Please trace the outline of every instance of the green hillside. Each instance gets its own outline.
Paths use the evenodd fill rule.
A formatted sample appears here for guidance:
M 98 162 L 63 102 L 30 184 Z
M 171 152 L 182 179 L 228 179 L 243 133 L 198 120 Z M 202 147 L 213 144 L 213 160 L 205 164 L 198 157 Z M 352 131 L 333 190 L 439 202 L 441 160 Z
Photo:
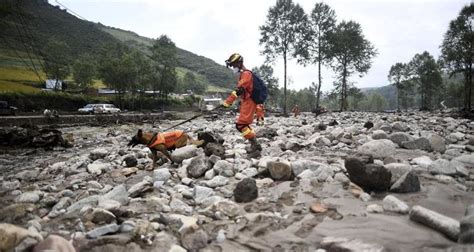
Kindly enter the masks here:
M 99 23 L 89 22 L 78 18 L 59 8 L 49 4 L 47 0 L 1 0 L 0 5 L 0 71 L 0 90 L 8 90 L 14 83 L 23 84 L 40 83 L 44 76 L 42 69 L 42 58 L 45 44 L 51 39 L 65 42 L 71 50 L 73 58 L 84 53 L 94 54 L 107 43 L 122 42 L 128 46 L 135 48 L 144 53 L 149 54 L 149 46 L 153 44 L 153 39 L 140 36 L 135 33 L 105 26 Z M 194 73 L 199 81 L 209 84 L 209 86 L 232 87 L 234 83 L 233 77 L 229 70 L 209 59 L 178 48 L 178 77 L 189 71 Z M 14 71 L 31 72 L 26 80 L 16 80 L 12 83 L 3 73 Z M 35 70 L 41 78 L 34 74 Z

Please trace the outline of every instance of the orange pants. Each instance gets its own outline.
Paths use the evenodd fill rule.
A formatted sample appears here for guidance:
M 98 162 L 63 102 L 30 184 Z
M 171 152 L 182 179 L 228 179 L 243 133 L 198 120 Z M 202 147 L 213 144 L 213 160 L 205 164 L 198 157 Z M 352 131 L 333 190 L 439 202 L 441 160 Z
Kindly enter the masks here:
M 250 124 L 254 123 L 253 122 L 256 109 L 256 103 L 250 98 L 246 99 L 241 100 L 239 115 L 237 119 L 236 124 L 237 129 L 241 132 L 244 138 L 249 139 L 254 138 L 255 136 L 255 132 L 250 128 Z

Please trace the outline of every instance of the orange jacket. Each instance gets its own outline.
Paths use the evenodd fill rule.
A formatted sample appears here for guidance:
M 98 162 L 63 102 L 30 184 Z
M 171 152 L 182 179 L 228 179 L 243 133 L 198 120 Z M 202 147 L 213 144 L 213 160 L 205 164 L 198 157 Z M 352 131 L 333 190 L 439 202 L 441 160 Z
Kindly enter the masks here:
M 160 144 L 164 144 L 166 148 L 171 148 L 176 143 L 177 139 L 181 137 L 182 136 L 184 132 L 179 130 L 177 130 L 175 131 L 167 132 L 163 133 L 159 133 L 156 135 L 156 139 L 152 144 L 147 147 L 152 148 L 155 146 Z
M 248 70 L 244 70 L 246 71 L 241 72 L 238 84 L 237 85 L 237 89 L 243 88 L 244 92 L 240 96 L 242 101 L 246 100 L 251 99 L 251 95 L 253 90 L 253 85 L 252 72 Z M 235 101 L 238 96 L 237 91 L 233 91 L 227 98 L 224 102 L 230 105 Z

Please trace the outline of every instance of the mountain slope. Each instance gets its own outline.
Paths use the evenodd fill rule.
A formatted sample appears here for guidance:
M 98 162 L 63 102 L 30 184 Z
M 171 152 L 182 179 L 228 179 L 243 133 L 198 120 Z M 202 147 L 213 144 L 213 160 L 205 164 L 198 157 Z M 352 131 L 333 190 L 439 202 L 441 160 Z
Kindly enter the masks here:
M 74 57 L 84 53 L 94 54 L 107 43 L 122 42 L 147 54 L 150 53 L 148 47 L 152 45 L 153 39 L 143 37 L 131 32 L 109 27 L 80 19 L 57 7 L 51 5 L 45 0 L 1 0 L 0 5 L 0 67 L 21 67 L 33 71 L 35 67 L 40 73 L 44 45 L 51 39 L 63 41 L 70 47 Z M 223 87 L 232 87 L 234 80 L 229 70 L 209 59 L 178 48 L 178 71 L 183 72 L 190 71 L 196 74 L 197 78 L 205 82 Z

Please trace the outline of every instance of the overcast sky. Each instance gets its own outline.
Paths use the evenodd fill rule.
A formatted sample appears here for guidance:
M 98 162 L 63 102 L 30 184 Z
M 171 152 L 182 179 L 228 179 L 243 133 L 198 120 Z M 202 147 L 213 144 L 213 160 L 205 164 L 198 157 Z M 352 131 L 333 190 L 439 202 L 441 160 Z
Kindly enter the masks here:
M 259 27 L 264 24 L 269 8 L 275 4 L 277 0 L 202 0 L 198 1 L 186 0 L 57 0 L 87 20 L 135 32 L 145 37 L 156 38 L 163 34 L 167 35 L 181 48 L 212 59 L 221 65 L 234 51 L 244 56 L 244 63 L 249 69 L 265 63 L 265 57 L 259 54 L 263 47 L 259 45 L 260 34 Z M 328 0 L 323 1 L 335 10 L 338 23 L 342 20 L 352 20 L 361 24 L 364 36 L 374 45 L 378 52 L 368 73 L 360 79 L 356 74 L 351 79 L 358 88 L 388 85 L 387 76 L 390 66 L 398 62 L 407 62 L 416 54 L 426 50 L 437 58 L 440 52 L 439 46 L 451 20 L 456 17 L 463 6 L 469 4 L 470 0 Z M 311 82 L 317 82 L 317 67 L 312 65 L 304 67 L 299 65 L 293 60 L 288 63 L 288 74 L 291 82 L 288 88 L 299 89 L 310 86 Z M 324 69 L 322 90 L 326 91 L 333 88 L 332 82 L 335 75 L 331 69 Z M 283 60 L 278 60 L 273 65 L 282 87 L 283 85 Z M 293 0 L 302 6 L 309 14 L 317 1 L 313 0 Z M 50 4 L 57 5 L 56 0 L 49 0 Z

